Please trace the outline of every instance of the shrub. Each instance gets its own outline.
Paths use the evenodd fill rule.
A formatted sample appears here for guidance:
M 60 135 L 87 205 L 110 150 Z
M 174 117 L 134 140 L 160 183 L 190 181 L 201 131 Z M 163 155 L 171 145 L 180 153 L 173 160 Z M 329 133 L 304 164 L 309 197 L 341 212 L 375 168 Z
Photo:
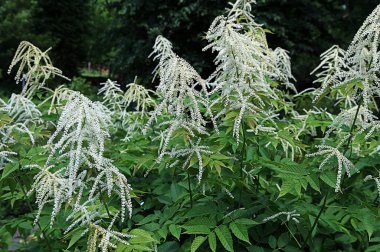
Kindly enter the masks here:
M 335 45 L 320 57 L 322 61 L 315 71 L 321 87 L 296 93 L 288 53 L 280 48 L 273 49 L 268 46 L 265 30 L 250 13 L 254 0 L 237 0 L 224 16 L 216 17 L 205 37 L 209 44 L 204 48 L 215 53 L 215 71 L 207 78 L 202 78 L 190 64 L 173 51 L 171 42 L 161 36 L 157 38 L 153 51 L 154 58 L 158 63 L 154 73 L 159 82 L 155 92 L 146 89 L 135 82 L 122 87 L 109 79 L 99 91 L 103 101 L 92 101 L 81 93 L 62 86 L 52 90 L 44 86 L 45 77 L 63 74 L 49 63 L 54 72 L 45 74 L 44 61 L 34 59 L 34 53 L 18 54 L 17 61 L 30 63 L 21 66 L 16 76 L 28 71 L 28 83 L 21 94 L 14 94 L 8 99 L 0 100 L 0 127 L 1 209 L 0 248 L 36 249 L 40 251 L 98 251 L 217 251 L 268 251 L 273 250 L 296 251 L 376 251 L 380 247 L 379 216 L 380 175 L 376 168 L 379 163 L 377 101 L 379 94 L 379 32 L 380 5 L 366 20 L 346 51 Z M 22 43 L 18 53 L 27 45 L 39 54 L 46 55 L 30 44 Z M 14 242 L 15 236 L 20 236 L 23 241 Z

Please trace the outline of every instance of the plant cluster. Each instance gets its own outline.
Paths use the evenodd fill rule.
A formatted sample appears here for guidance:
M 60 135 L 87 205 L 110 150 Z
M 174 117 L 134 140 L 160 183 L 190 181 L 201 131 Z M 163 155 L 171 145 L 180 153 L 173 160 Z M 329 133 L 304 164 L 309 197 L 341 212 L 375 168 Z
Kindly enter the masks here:
M 30 77 L 22 93 L 0 101 L 0 131 L 1 207 L 0 248 L 7 249 L 11 246 L 26 250 L 53 251 L 193 251 L 377 251 L 380 247 L 380 222 L 379 199 L 380 194 L 379 151 L 380 122 L 378 117 L 380 42 L 379 36 L 380 5 L 365 21 L 346 51 L 335 45 L 321 55 L 321 63 L 315 71 L 320 88 L 296 92 L 288 53 L 282 48 L 269 48 L 264 27 L 257 23 L 251 12 L 255 0 L 236 0 L 224 16 L 216 17 L 206 34 L 207 45 L 203 50 L 211 50 L 215 56 L 215 71 L 205 79 L 184 59 L 175 53 L 171 42 L 162 36 L 157 36 L 152 55 L 157 64 L 154 75 L 158 83 L 156 91 L 146 89 L 135 81 L 123 87 L 112 79 L 102 83 L 98 94 L 101 100 L 93 101 L 78 91 L 62 86 L 52 90 L 44 86 L 45 80 L 53 75 L 64 76 L 50 62 L 46 53 L 27 42 L 22 43 L 11 66 L 21 63 L 16 79 L 26 72 Z M 23 240 L 14 242 L 17 235 Z

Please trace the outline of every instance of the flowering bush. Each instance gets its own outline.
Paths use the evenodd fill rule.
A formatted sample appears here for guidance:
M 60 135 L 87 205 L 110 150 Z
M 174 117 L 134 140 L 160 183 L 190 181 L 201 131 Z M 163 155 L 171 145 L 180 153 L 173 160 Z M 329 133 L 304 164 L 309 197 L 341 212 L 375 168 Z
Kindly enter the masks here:
M 380 247 L 380 213 L 379 208 L 380 180 L 378 166 L 380 162 L 378 138 L 380 125 L 377 103 L 380 93 L 380 50 L 380 5 L 365 21 L 347 50 L 334 46 L 321 55 L 321 63 L 315 71 L 320 87 L 298 93 L 295 87 L 289 57 L 283 48 L 270 49 L 266 39 L 266 30 L 256 22 L 251 12 L 253 0 L 238 0 L 231 6 L 226 15 L 217 17 L 206 34 L 207 46 L 203 49 L 215 52 L 215 71 L 205 79 L 189 63 L 174 52 L 170 41 L 162 36 L 157 37 L 152 54 L 157 64 L 154 74 L 158 81 L 157 91 L 147 90 L 135 82 L 124 86 L 108 79 L 99 89 L 100 101 L 92 101 L 79 92 L 63 86 L 51 91 L 44 83 L 54 75 L 65 78 L 61 71 L 53 66 L 47 54 L 28 42 L 22 42 L 10 67 L 20 64 L 15 80 L 23 82 L 23 92 L 0 101 L 0 178 L 1 202 L 0 249 L 5 250 L 15 247 L 22 250 L 51 251 L 197 251 L 358 251 L 377 251 Z

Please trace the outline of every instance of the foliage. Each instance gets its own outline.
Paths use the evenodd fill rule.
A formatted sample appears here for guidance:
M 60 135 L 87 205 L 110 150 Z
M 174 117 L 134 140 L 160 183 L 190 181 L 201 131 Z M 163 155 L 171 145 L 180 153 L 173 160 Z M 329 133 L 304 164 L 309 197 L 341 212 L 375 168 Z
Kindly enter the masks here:
M 124 87 L 111 79 L 102 84 L 95 100 L 63 85 L 53 90 L 43 86 L 44 78 L 31 78 L 29 93 L 14 94 L 0 101 L 0 200 L 0 249 L 7 250 L 13 246 L 21 250 L 56 251 L 249 251 L 377 251 L 380 243 L 379 172 L 377 168 L 380 163 L 378 142 L 380 125 L 377 116 L 379 57 L 379 5 L 363 24 L 346 51 L 335 45 L 321 56 L 322 61 L 315 71 L 320 88 L 297 93 L 288 55 L 284 49 L 271 47 L 267 40 L 267 31 L 251 14 L 255 0 L 236 0 L 223 15 L 215 18 L 206 34 L 207 44 L 204 49 L 215 53 L 214 70 L 208 78 L 204 78 L 183 58 L 176 53 L 171 42 L 159 35 L 152 51 L 157 65 L 154 75 L 159 81 L 155 92 L 140 86 L 137 79 Z M 81 89 L 86 86 L 86 82 L 76 78 L 74 87 Z M 28 61 L 28 54 L 20 54 L 20 62 Z M 41 51 L 30 44 L 30 49 Z

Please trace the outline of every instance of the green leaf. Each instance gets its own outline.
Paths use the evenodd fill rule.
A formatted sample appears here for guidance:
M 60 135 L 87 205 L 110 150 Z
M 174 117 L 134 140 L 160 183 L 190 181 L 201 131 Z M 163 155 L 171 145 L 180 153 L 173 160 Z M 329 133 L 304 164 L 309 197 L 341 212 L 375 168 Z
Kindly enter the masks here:
M 216 222 L 215 218 L 211 217 L 201 216 L 199 217 L 195 217 L 195 218 L 188 221 L 184 224 L 185 226 L 198 225 L 203 225 L 207 226 L 211 228 L 214 228 L 216 226 Z
M 218 153 L 214 154 L 213 153 L 210 157 L 213 159 L 222 160 L 226 160 L 231 159 L 231 158 L 222 154 Z
M 153 214 L 149 215 L 137 223 L 137 225 L 143 225 L 154 221 L 159 219 L 160 217 L 160 216 L 156 214 Z
M 289 180 L 285 180 L 282 182 L 281 189 L 280 193 L 278 197 L 281 197 L 292 191 L 294 189 L 295 185 L 294 181 Z
M 2 180 L 7 177 L 12 173 L 19 168 L 19 163 L 17 162 L 13 162 L 15 163 L 9 163 L 5 165 L 2 175 L 1 180 Z
M 289 242 L 289 238 L 288 233 L 282 233 L 278 239 L 277 243 L 278 245 L 278 247 L 282 248 L 286 246 Z
M 242 218 L 235 220 L 235 224 L 236 223 L 244 225 L 253 225 L 260 224 L 260 223 L 250 219 L 245 218 Z
M 275 249 L 277 244 L 276 238 L 272 235 L 270 235 L 268 240 L 269 246 L 273 249 Z
M 215 230 L 217 236 L 219 240 L 223 246 L 227 251 L 233 252 L 233 242 L 231 234 L 227 226 L 224 225 L 217 227 Z
M 323 171 L 320 176 L 321 180 L 323 181 L 328 185 L 333 188 L 335 188 L 336 184 L 336 173 L 332 171 Z
M 186 231 L 185 233 L 190 234 L 209 234 L 210 232 L 210 230 L 208 226 L 204 225 L 197 225 L 185 226 L 186 225 L 182 226 Z
M 135 236 L 128 241 L 132 244 L 138 244 L 142 243 L 142 244 L 151 242 L 155 241 L 155 240 L 149 232 L 142 229 L 134 229 L 130 231 L 131 236 L 132 235 L 134 235 Z
M 179 240 L 180 240 L 181 229 L 180 226 L 173 224 L 172 223 L 169 227 L 169 230 L 172 235 Z
M 213 252 L 217 251 L 216 250 L 216 237 L 214 232 L 210 233 L 208 236 L 208 240 L 210 248 L 212 251 Z
M 67 248 L 68 249 L 74 245 L 82 236 L 83 230 L 81 229 L 77 229 L 79 230 L 76 230 L 72 233 L 71 238 L 69 244 Z
M 259 161 L 261 165 L 270 169 L 278 173 L 279 176 L 283 178 L 298 178 L 309 174 L 309 172 L 306 166 L 304 165 L 299 164 L 290 160 L 286 159 L 281 160 L 281 162 L 273 161 L 265 158 L 261 158 Z
M 203 243 L 206 239 L 206 237 L 202 236 L 197 236 L 193 241 L 191 247 L 191 252 L 195 252 Z
M 366 252 L 380 251 L 380 244 L 376 244 L 378 245 L 373 245 L 368 247 L 365 251 Z
M 247 226 L 240 224 L 235 223 L 237 222 L 234 222 L 230 223 L 230 228 L 233 234 L 239 239 L 243 241 L 245 241 L 250 244 L 248 233 L 248 229 Z
M 309 184 L 313 189 L 319 192 L 320 192 L 320 188 L 318 178 L 316 175 L 317 174 L 310 174 L 310 175 L 306 177 Z
M 370 240 L 373 233 L 377 228 L 376 225 L 376 219 L 373 214 L 369 209 L 365 208 L 364 208 L 359 211 L 359 215 L 362 222 L 364 228 L 367 232 L 369 239 Z

